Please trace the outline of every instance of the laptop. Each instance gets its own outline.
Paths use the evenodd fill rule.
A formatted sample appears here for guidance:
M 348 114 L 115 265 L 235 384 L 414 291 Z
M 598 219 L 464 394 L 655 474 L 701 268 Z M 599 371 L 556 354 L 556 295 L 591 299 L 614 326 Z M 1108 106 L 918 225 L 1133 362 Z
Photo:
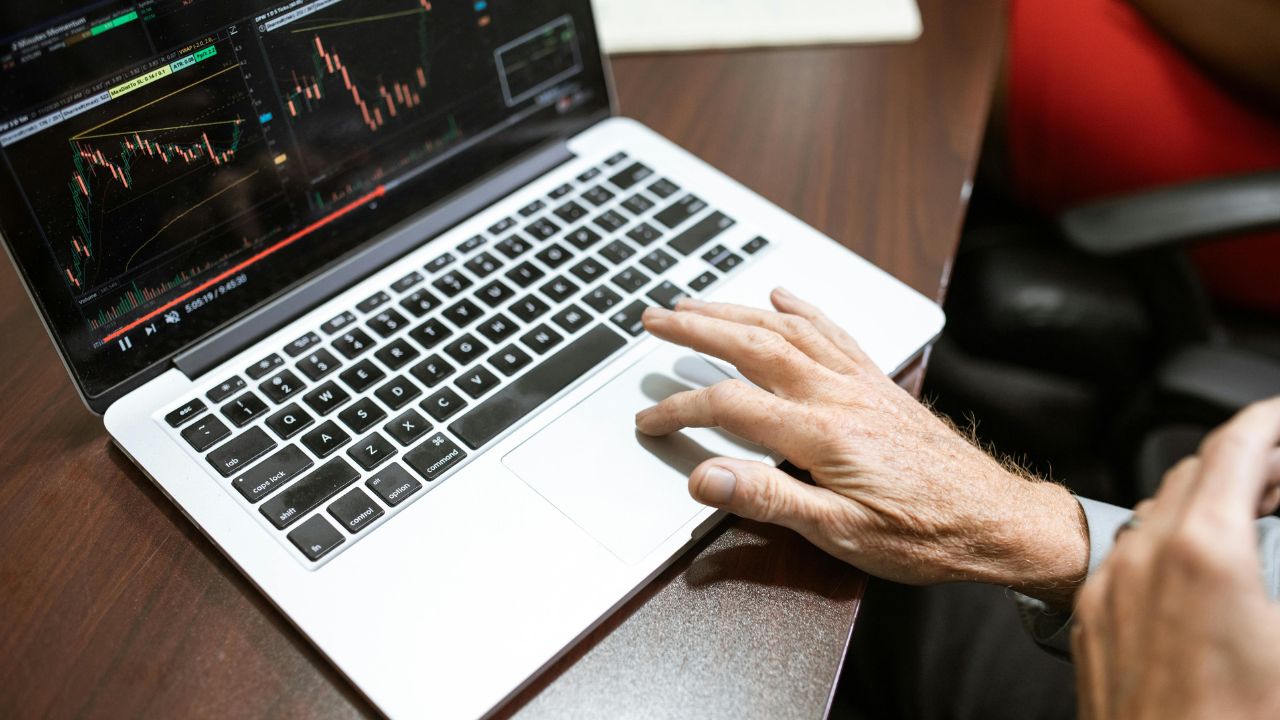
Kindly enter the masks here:
M 940 332 L 944 317 L 936 305 L 649 129 L 617 115 L 588 0 L 287 0 L 283 2 L 160 0 L 153 3 L 5 4 L 0 62 L 0 224 L 6 248 L 88 408 L 102 414 L 110 437 L 247 577 L 379 710 L 391 717 L 472 718 L 489 714 L 714 526 L 721 515 L 689 499 L 685 475 L 702 459 L 716 455 L 781 459 L 716 429 L 690 430 L 662 440 L 636 436 L 633 414 L 675 392 L 720 382 L 737 371 L 649 336 L 639 320 L 645 306 L 671 306 L 684 295 L 764 306 L 773 287 L 786 285 L 828 310 L 888 373 L 904 365 Z

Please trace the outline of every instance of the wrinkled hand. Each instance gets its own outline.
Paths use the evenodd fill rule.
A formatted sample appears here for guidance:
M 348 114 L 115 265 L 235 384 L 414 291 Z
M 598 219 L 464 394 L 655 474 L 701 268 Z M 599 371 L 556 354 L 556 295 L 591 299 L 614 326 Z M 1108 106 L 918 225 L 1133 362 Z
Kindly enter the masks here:
M 788 526 L 831 554 L 878 576 L 914 584 L 969 580 L 1002 584 L 1065 606 L 1087 570 L 1088 550 L 1080 507 L 1064 488 L 1013 474 L 960 435 L 885 376 L 850 337 L 815 308 L 780 289 L 771 298 L 778 312 L 690 300 L 682 301 L 674 312 L 652 307 L 644 315 L 645 327 L 656 336 L 734 364 L 751 383 L 733 380 L 671 396 L 636 416 L 637 429 L 648 435 L 665 435 L 685 428 L 715 426 L 769 448 L 810 473 L 816 485 L 805 484 L 768 464 L 729 458 L 714 458 L 699 465 L 690 476 L 689 489 L 695 499 L 748 518 Z
M 1096 720 L 1156 718 L 1280 718 L 1280 608 L 1269 599 L 1260 577 L 1255 516 L 1275 511 L 1280 487 L 1280 398 L 1247 408 L 1205 440 L 1197 456 L 1185 459 L 1167 474 L 1155 498 L 1137 506 L 1138 526 L 1123 532 L 1111 553 L 1079 593 L 1072 640 L 1081 700 L 1081 717 Z

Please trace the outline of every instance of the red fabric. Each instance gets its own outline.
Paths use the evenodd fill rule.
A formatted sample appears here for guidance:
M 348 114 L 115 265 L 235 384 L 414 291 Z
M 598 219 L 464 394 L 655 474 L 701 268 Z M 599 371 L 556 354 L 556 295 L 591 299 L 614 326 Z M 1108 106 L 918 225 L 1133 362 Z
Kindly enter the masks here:
M 1280 121 L 1236 100 L 1154 29 L 1123 0 L 1012 0 L 1009 131 L 1014 177 L 1025 198 L 1045 212 L 1055 212 L 1088 200 L 1189 180 L 1280 168 Z M 1224 303 L 1280 313 L 1280 233 L 1203 244 L 1192 251 L 1210 292 Z

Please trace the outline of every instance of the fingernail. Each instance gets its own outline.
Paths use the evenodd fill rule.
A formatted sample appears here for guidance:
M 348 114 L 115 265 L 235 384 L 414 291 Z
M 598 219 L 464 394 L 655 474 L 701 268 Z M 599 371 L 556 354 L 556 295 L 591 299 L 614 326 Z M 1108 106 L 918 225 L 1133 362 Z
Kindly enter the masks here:
M 635 414 L 635 422 L 637 426 L 641 425 L 645 419 L 652 415 L 654 408 L 647 408 L 640 411 Z
M 736 484 L 737 477 L 729 470 L 719 467 L 711 467 L 704 472 L 701 488 L 704 502 L 713 505 L 723 505 L 728 503 L 732 498 Z
M 797 297 L 784 287 L 779 286 L 774 290 L 778 295 L 786 299 L 794 299 Z
M 676 305 L 677 309 L 695 309 L 700 308 L 706 305 L 706 303 L 697 299 L 689 297 L 685 297 L 678 301 Z
M 672 311 L 662 308 L 653 306 L 646 308 L 641 318 L 646 321 L 664 319 L 672 315 Z

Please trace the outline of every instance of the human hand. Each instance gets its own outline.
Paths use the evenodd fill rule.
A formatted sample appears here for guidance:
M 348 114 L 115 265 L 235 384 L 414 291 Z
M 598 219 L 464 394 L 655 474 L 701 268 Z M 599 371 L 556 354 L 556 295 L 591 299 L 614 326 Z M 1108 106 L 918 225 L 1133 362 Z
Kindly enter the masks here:
M 1079 592 L 1072 641 L 1080 695 L 1081 717 L 1091 720 L 1158 718 L 1280 718 L 1280 607 L 1271 601 L 1261 581 L 1255 517 L 1275 511 L 1280 494 L 1280 402 L 1279 398 L 1249 407 L 1205 440 L 1197 456 L 1185 459 L 1167 474 L 1155 498 L 1137 506 L 1137 524 L 1122 532 L 1112 552 Z
M 689 427 L 718 427 L 775 451 L 812 475 L 815 485 L 806 484 L 767 464 L 730 458 L 714 458 L 699 465 L 690 476 L 689 489 L 695 500 L 750 518 L 792 528 L 829 553 L 877 576 L 913 584 L 966 580 L 1002 584 L 1065 607 L 1087 571 L 1088 545 L 1079 504 L 1061 486 L 1032 480 L 1004 468 L 896 385 L 872 363 L 852 338 L 812 306 L 779 289 L 770 297 L 778 312 L 684 299 L 674 312 L 652 307 L 644 315 L 645 327 L 655 336 L 728 361 L 755 385 L 732 379 L 704 389 L 675 394 L 636 416 L 637 429 L 648 435 L 665 435 Z

